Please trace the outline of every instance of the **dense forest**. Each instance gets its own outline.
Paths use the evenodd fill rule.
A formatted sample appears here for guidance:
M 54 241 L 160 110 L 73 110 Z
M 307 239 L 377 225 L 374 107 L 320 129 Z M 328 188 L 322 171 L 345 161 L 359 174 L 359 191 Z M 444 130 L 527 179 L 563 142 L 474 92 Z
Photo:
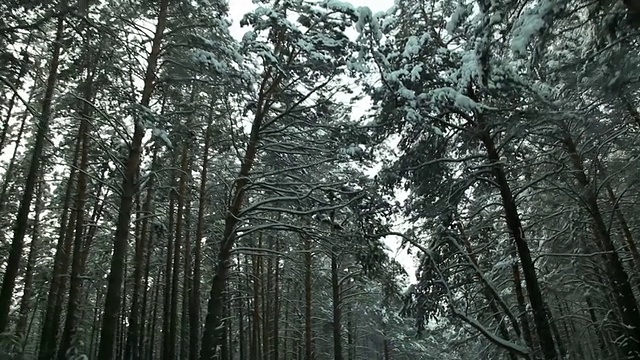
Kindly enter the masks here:
M 337 0 L 254 0 L 241 19 L 230 19 L 230 0 L 3 0 L 0 9 L 0 359 L 199 360 L 339 360 L 640 359 L 640 210 L 640 57 L 640 0 L 399 0 L 383 13 Z M 416 263 L 401 263 L 394 254 L 406 250 Z M 242 25 L 243 37 L 231 36 L 232 20 Z

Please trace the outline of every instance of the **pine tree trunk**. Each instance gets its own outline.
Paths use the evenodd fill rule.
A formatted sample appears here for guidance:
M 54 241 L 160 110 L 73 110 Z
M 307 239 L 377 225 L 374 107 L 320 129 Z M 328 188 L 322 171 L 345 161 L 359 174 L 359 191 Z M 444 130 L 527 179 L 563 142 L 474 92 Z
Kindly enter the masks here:
M 273 296 L 274 302 L 273 301 L 272 328 L 272 347 L 271 351 L 272 355 L 271 360 L 280 360 L 279 345 L 280 339 L 279 335 L 280 327 L 280 279 L 282 275 L 280 264 L 280 258 L 278 257 L 274 261 L 275 265 L 274 286 L 273 290 L 274 294 Z M 276 252 L 280 253 L 280 239 L 278 237 L 275 247 Z
M 146 295 L 146 287 L 143 287 L 143 270 L 146 266 L 146 278 L 148 278 L 148 267 L 149 259 L 147 243 L 152 236 L 149 224 L 152 214 L 152 204 L 155 193 L 155 174 L 150 174 L 146 186 L 146 195 L 142 210 L 142 216 L 143 216 L 140 235 L 136 239 L 134 259 L 133 291 L 125 349 L 125 360 L 136 360 L 142 358 L 141 353 L 141 337 L 144 324 L 143 319 L 145 310 L 140 301 L 140 297 Z M 153 158 L 151 168 L 152 173 L 156 170 L 157 154 L 157 150 L 154 150 Z
M 582 159 L 578 152 L 577 147 L 569 133 L 565 131 L 564 145 L 574 169 L 573 173 L 577 181 L 582 188 L 585 202 L 593 221 L 595 229 L 605 252 L 607 252 L 606 259 L 608 263 L 607 269 L 616 303 L 624 324 L 628 338 L 623 343 L 622 349 L 627 359 L 640 359 L 640 312 L 637 305 L 628 276 L 619 258 L 608 229 L 600 210 L 597 196 L 585 172 Z
M 180 262 L 182 247 L 182 242 L 184 218 L 184 210 L 186 194 L 187 175 L 188 169 L 189 149 L 188 142 L 185 142 L 182 147 L 181 162 L 181 168 L 179 180 L 179 184 L 177 198 L 177 212 L 175 224 L 174 251 L 172 278 L 170 318 L 169 339 L 169 349 L 166 359 L 174 360 L 177 354 L 178 334 L 178 305 L 180 274 Z
M 391 360 L 391 348 L 389 340 L 386 337 L 383 341 L 383 359 L 386 360 Z
M 573 334 L 575 334 L 576 330 L 573 321 L 566 314 L 570 314 L 571 312 L 567 305 L 567 312 L 565 313 L 563 307 L 564 302 L 556 295 L 555 299 L 557 303 L 557 307 L 558 311 L 559 319 L 564 319 L 560 322 L 562 322 L 562 326 L 564 331 L 565 339 L 570 339 L 574 338 Z M 585 359 L 586 357 L 582 349 L 583 341 L 576 341 L 571 343 L 571 349 L 569 352 L 569 358 L 574 358 Z
M 126 309 L 127 309 L 127 298 L 129 282 L 128 273 L 129 266 L 129 262 L 125 260 L 124 264 L 123 275 L 124 280 L 123 283 L 122 295 L 123 293 L 122 300 L 120 306 L 119 322 L 116 335 L 115 351 L 115 355 L 114 355 L 116 359 L 122 359 L 124 356 L 124 352 L 126 332 L 127 327 L 126 324 L 126 320 L 128 316 Z
M 75 233 L 74 238 L 67 312 L 60 349 L 58 351 L 58 360 L 65 360 L 67 357 L 67 353 L 71 348 L 76 346 L 75 342 L 75 338 L 79 321 L 79 314 L 81 306 L 80 301 L 82 293 L 82 275 L 84 271 L 84 267 L 83 254 L 85 222 L 84 210 L 86 202 L 88 177 L 87 174 L 88 164 L 89 144 L 90 122 L 92 112 L 92 108 L 87 103 L 83 103 L 82 109 L 80 115 L 81 120 L 78 135 L 81 140 L 80 161 L 78 175 L 76 197 L 73 212 L 75 212 Z M 87 102 L 91 102 L 93 98 L 93 78 L 95 70 L 87 68 L 87 78 L 84 84 L 85 89 L 83 96 Z M 88 57 L 88 49 L 85 49 L 86 55 Z
M 228 277 L 231 256 L 236 237 L 235 233 L 241 211 L 245 200 L 246 188 L 249 183 L 249 177 L 256 158 L 260 131 L 265 114 L 267 103 L 266 98 L 270 96 L 269 92 L 276 88 L 280 81 L 278 77 L 268 89 L 261 93 L 257 102 L 257 111 L 251 129 L 249 139 L 239 172 L 234 182 L 234 190 L 230 206 L 225 217 L 225 224 L 220 249 L 218 254 L 216 271 L 213 279 L 207 308 L 207 312 L 200 356 L 200 360 L 210 360 L 215 358 L 216 350 L 220 343 L 223 301 L 222 297 Z M 261 88 L 266 89 L 266 84 L 270 76 L 269 71 L 265 75 Z
M 170 202 L 169 200 L 169 223 L 167 239 L 167 250 L 165 262 L 164 287 L 163 292 L 163 314 L 162 337 L 162 359 L 167 360 L 176 360 L 170 358 L 169 355 L 171 350 L 169 342 L 171 341 L 170 335 L 171 311 L 171 298 L 172 265 L 174 245 L 173 247 L 175 231 L 174 233 L 175 223 L 175 197 L 174 192 L 171 188 L 169 191 Z M 173 187 L 173 180 L 171 183 L 171 187 Z
M 304 281 L 305 315 L 304 317 L 305 321 L 305 360 L 314 360 L 313 356 L 312 331 L 312 282 L 311 278 L 312 266 L 312 245 L 310 236 L 304 236 L 304 248 L 305 252 L 304 259 L 305 268 Z
M 23 293 L 20 305 L 18 321 L 15 332 L 18 338 L 24 338 L 24 344 L 26 344 L 28 339 L 26 336 L 29 315 L 31 311 L 31 304 L 34 291 L 33 282 L 34 269 L 40 244 L 40 220 L 43 204 L 43 181 L 41 173 L 36 194 L 35 213 L 31 241 L 29 248 L 29 253 L 23 283 Z
M 189 309 L 190 297 L 193 295 L 191 291 L 192 284 L 191 267 L 191 198 L 188 190 L 185 195 L 187 198 L 185 208 L 184 254 L 185 258 L 184 263 L 182 299 L 182 307 L 181 311 L 182 315 L 181 320 L 181 331 L 180 338 L 181 342 L 179 359 L 189 359 L 190 356 L 189 351 L 190 347 L 189 332 Z
M 19 271 L 24 245 L 24 239 L 28 226 L 28 218 L 40 168 L 41 158 L 44 148 L 45 138 L 48 130 L 51 114 L 53 97 L 57 79 L 62 40 L 64 29 L 64 19 L 61 15 L 57 22 L 56 34 L 53 43 L 52 56 L 49 66 L 47 83 L 43 100 L 41 114 L 39 118 L 32 155 L 25 183 L 23 195 L 17 213 L 13 238 L 4 274 L 2 285 L 0 289 L 0 333 L 6 330 L 9 320 L 9 315 L 16 279 Z
M 519 318 L 522 329 L 524 339 L 526 344 L 532 349 L 534 349 L 536 344 L 534 343 L 526 307 L 525 297 L 521 282 L 521 276 L 519 267 L 516 256 L 515 251 L 512 251 L 511 254 L 512 259 L 514 262 L 512 265 L 512 274 L 513 278 L 516 297 L 517 306 L 519 314 Z
M 353 321 L 353 310 L 350 310 L 347 319 L 347 338 L 348 356 L 348 360 L 356 360 L 355 353 L 356 355 L 355 348 L 355 328 L 356 324 Z
M 230 299 L 232 297 L 228 284 L 226 295 L 225 307 L 224 312 L 226 321 L 225 322 L 226 326 L 225 333 L 225 339 L 224 343 L 227 347 L 227 351 L 226 358 L 223 354 L 223 360 L 234 360 L 233 333 L 233 319 L 231 315 L 231 310 L 232 303 Z
M 290 335 L 293 330 L 291 325 L 292 321 L 290 319 L 292 318 L 291 311 L 292 313 L 290 301 L 284 301 L 283 305 L 284 309 L 284 324 L 282 344 L 283 354 L 283 360 L 288 360 L 294 358 L 289 354 L 294 354 L 294 350 L 296 349 L 296 345 L 293 339 L 290 340 Z M 283 281 L 286 285 L 285 286 L 284 293 L 291 294 L 290 287 L 291 289 L 290 282 L 283 277 Z
M 107 292 L 105 299 L 103 322 L 101 332 L 98 360 L 113 360 L 118 319 L 122 294 L 122 288 L 125 274 L 123 270 L 127 253 L 129 228 L 131 217 L 133 198 L 136 191 L 135 179 L 140 167 L 142 148 L 142 141 L 145 131 L 140 119 L 135 119 L 133 139 L 130 145 L 121 187 L 121 192 L 116 229 L 114 240 L 114 248 L 111 261 Z M 140 104 L 144 107 L 148 107 L 155 84 L 157 66 L 167 20 L 167 12 L 170 0 L 161 0 L 160 2 L 156 28 L 146 71 L 144 87 Z
M 158 316 L 160 304 L 160 294 L 161 284 L 158 282 L 154 283 L 155 289 L 152 314 L 151 315 L 151 321 L 149 325 L 149 329 L 150 337 L 148 341 L 146 349 L 147 354 L 146 360 L 154 360 L 160 358 L 160 356 L 157 356 L 155 351 L 156 347 L 156 326 L 159 316 Z M 161 266 L 160 268 L 159 266 L 156 279 L 161 279 L 163 275 Z M 160 258 L 162 258 L 162 251 Z
M 239 331 L 238 335 L 239 339 L 239 352 L 240 360 L 246 360 L 246 344 L 244 318 L 245 310 L 244 312 L 245 305 L 245 301 L 243 301 L 243 296 L 238 296 L 237 300 L 238 306 L 238 325 Z M 241 284 L 242 281 L 241 274 L 243 274 L 241 260 L 240 255 L 237 256 L 238 276 L 238 284 Z
M 93 323 L 90 337 L 91 341 L 89 348 L 89 352 L 88 354 L 89 358 L 96 358 L 97 354 L 97 349 L 98 335 L 100 324 L 100 317 L 101 313 L 99 307 L 95 306 L 93 317 Z M 99 304 L 102 300 L 102 292 L 99 288 L 96 292 L 96 304 Z
M 82 264 L 81 268 L 83 272 L 86 268 L 93 242 L 95 240 L 97 231 L 99 227 L 98 223 L 104 214 L 105 205 L 108 205 L 109 193 L 109 189 L 101 196 L 104 184 L 100 182 L 96 188 L 93 189 L 96 196 L 92 212 L 90 225 L 88 227 L 88 231 L 86 231 L 84 246 L 81 256 L 81 260 Z M 102 175 L 106 177 L 105 173 L 109 171 L 106 165 Z
M 534 263 L 525 236 L 517 206 L 514 198 L 504 169 L 501 163 L 499 154 L 492 137 L 487 128 L 483 115 L 477 114 L 477 120 L 480 133 L 480 138 L 487 152 L 487 158 L 491 165 L 494 179 L 499 188 L 508 228 L 517 250 L 523 270 L 524 278 L 530 303 L 533 313 L 534 322 L 538 340 L 542 349 L 543 355 L 546 360 L 554 360 L 558 358 L 553 338 L 544 305 Z M 476 98 L 470 89 L 471 99 Z
M 271 327 L 271 315 L 273 311 L 271 307 L 270 295 L 272 290 L 272 280 L 271 276 L 272 272 L 272 259 L 270 254 L 266 262 L 266 271 L 264 271 L 264 261 L 262 258 L 260 263 L 262 271 L 261 278 L 262 285 L 261 288 L 262 314 L 261 316 L 263 325 L 262 326 L 263 350 L 262 349 L 263 356 L 263 360 L 270 360 L 271 352 L 270 354 L 271 347 L 270 343 Z M 272 251 L 272 236 L 268 235 L 267 248 Z M 266 277 L 266 287 L 264 285 Z
M 153 311 L 149 309 L 149 297 L 153 295 L 152 292 L 154 288 L 157 293 L 157 283 L 155 281 L 150 290 L 149 280 L 151 275 L 151 257 L 156 235 L 155 231 L 150 231 L 146 254 L 142 304 L 140 310 L 140 323 L 139 325 L 140 333 L 137 346 L 139 347 L 139 359 L 146 359 L 147 355 L 147 347 L 144 345 L 148 343 L 147 338 L 147 332 L 146 330 L 148 313 L 153 313 Z M 157 305 L 154 301 L 157 301 L 157 294 L 152 301 L 154 311 Z M 151 332 L 155 332 L 155 328 L 154 330 Z
M 609 183 L 606 183 L 605 187 L 611 204 L 616 217 L 621 228 L 627 245 L 630 253 L 634 261 L 635 268 L 640 271 L 640 252 L 639 252 L 631 231 L 624 215 L 620 209 L 615 195 L 611 186 Z
M 253 273 L 253 305 L 252 314 L 253 318 L 252 323 L 252 335 L 251 356 L 251 360 L 260 360 L 261 328 L 261 316 L 260 312 L 261 302 L 260 291 L 261 293 L 261 276 L 260 265 L 262 259 L 257 255 L 253 255 L 252 259 Z M 256 247 L 261 247 L 262 243 L 262 234 L 259 235 L 259 241 Z
M 220 360 L 230 360 L 230 350 L 228 342 L 229 338 L 229 329 L 228 325 L 229 321 L 228 296 L 228 292 L 225 292 L 224 296 L 224 300 L 223 317 L 226 319 L 222 325 L 224 327 L 221 332 L 222 336 L 220 344 Z
M 76 212 L 72 212 L 70 217 L 71 201 L 80 151 L 81 137 L 78 135 L 71 172 L 67 182 L 63 204 L 63 211 L 60 222 L 61 225 L 54 260 L 54 267 L 47 300 L 41 332 L 39 348 L 39 360 L 49 360 L 54 358 L 56 349 L 58 336 L 60 313 L 61 315 L 64 299 L 64 290 L 66 286 L 66 275 L 71 257 L 72 233 L 74 227 Z
M 201 311 L 200 306 L 201 272 L 200 268 L 202 261 L 202 240 L 204 236 L 204 218 L 206 207 L 206 199 L 209 159 L 209 152 L 211 145 L 211 123 L 213 111 L 209 115 L 209 123 L 205 131 L 205 140 L 203 154 L 201 176 L 198 199 L 199 203 L 198 208 L 198 216 L 196 228 L 194 257 L 193 276 L 192 294 L 190 297 L 190 308 L 189 312 L 190 316 L 190 360 L 197 360 L 199 354 L 200 326 L 201 321 L 200 316 Z
M 567 350 L 565 346 L 558 327 L 557 322 L 554 318 L 552 314 L 549 306 L 545 302 L 545 308 L 548 314 L 548 318 L 550 319 L 550 326 L 551 326 L 555 341 L 557 345 L 559 353 L 562 359 L 566 358 L 567 354 Z
M 338 265 L 338 261 L 335 246 L 331 253 L 331 282 L 332 292 L 333 334 L 334 356 L 334 360 L 343 360 L 341 335 L 342 331 L 341 326 L 341 310 L 340 287 L 338 274 L 339 270 Z

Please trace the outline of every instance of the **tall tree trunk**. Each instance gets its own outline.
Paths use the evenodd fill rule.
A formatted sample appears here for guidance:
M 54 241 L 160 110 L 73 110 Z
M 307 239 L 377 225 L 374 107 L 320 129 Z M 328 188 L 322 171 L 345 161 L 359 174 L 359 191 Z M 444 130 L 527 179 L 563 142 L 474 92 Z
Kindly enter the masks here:
M 64 299 L 64 290 L 66 286 L 67 272 L 71 256 L 72 237 L 75 221 L 76 212 L 70 212 L 72 195 L 77 171 L 76 170 L 80 155 L 81 137 L 78 136 L 75 149 L 73 163 L 67 183 L 63 203 L 63 210 L 60 222 L 60 226 L 59 235 L 54 258 L 54 267 L 45 309 L 45 313 L 41 332 L 39 348 L 39 360 L 49 360 L 54 358 L 56 349 L 58 336 L 59 321 L 62 310 Z
M 550 324 L 558 349 L 558 351 L 562 359 L 566 358 L 567 354 L 567 350 L 565 346 L 558 327 L 557 322 L 552 315 L 550 307 L 545 302 L 545 308 L 548 314 L 548 318 L 550 319 Z
M 310 236 L 304 236 L 304 264 L 305 268 L 304 281 L 304 285 L 305 313 L 304 317 L 305 321 L 305 360 L 314 360 L 313 353 L 312 321 L 312 282 L 311 278 L 312 270 L 312 244 Z
M 101 313 L 99 307 L 95 306 L 93 317 L 93 323 L 90 338 L 90 343 L 88 356 L 91 358 L 96 358 L 97 354 L 97 342 L 99 341 L 98 336 L 98 331 L 100 324 L 100 317 Z M 96 292 L 96 304 L 99 304 L 102 300 L 103 292 L 99 288 Z
M 386 360 L 391 360 L 391 355 L 392 349 L 390 343 L 390 341 L 385 337 L 383 341 L 383 359 Z
M 228 284 L 227 288 L 225 305 L 224 314 L 226 320 L 225 324 L 227 325 L 225 331 L 225 340 L 223 344 L 227 347 L 226 355 L 221 356 L 223 360 L 233 360 L 234 356 L 233 337 L 233 319 L 231 315 L 231 310 L 232 303 L 231 299 L 232 297 L 230 289 Z
M 67 352 L 76 346 L 75 338 L 79 321 L 79 314 L 81 307 L 80 300 L 82 293 L 82 275 L 84 271 L 83 251 L 85 228 L 85 221 L 84 210 L 87 196 L 89 140 L 90 124 L 92 109 L 87 102 L 91 102 L 93 98 L 93 86 L 95 70 L 87 67 L 87 76 L 84 86 L 83 96 L 85 100 L 80 113 L 81 118 L 78 135 L 81 140 L 80 161 L 78 175 L 76 197 L 73 212 L 75 212 L 75 231 L 71 269 L 69 293 L 67 311 L 61 344 L 58 354 L 58 359 L 63 360 L 67 359 Z M 89 57 L 88 47 L 85 51 L 85 56 Z M 90 64 L 88 58 L 86 63 Z
M 19 310 L 19 315 L 17 325 L 15 331 L 19 338 L 24 338 L 24 344 L 27 343 L 26 333 L 29 315 L 31 311 L 31 304 L 34 291 L 33 282 L 34 269 L 40 244 L 40 220 L 43 204 L 43 193 L 44 181 L 41 173 L 36 194 L 36 199 L 34 220 L 33 224 L 31 242 L 29 246 L 29 253 L 23 282 L 24 288 Z
M 148 243 L 146 247 L 145 271 L 144 278 L 142 303 L 140 309 L 140 325 L 139 323 L 140 334 L 138 340 L 138 344 L 134 345 L 139 347 L 139 359 L 146 359 L 147 353 L 147 347 L 144 345 L 148 342 L 146 329 L 148 313 L 152 313 L 156 309 L 157 305 L 154 301 L 157 301 L 157 295 L 151 300 L 153 305 L 153 310 L 148 309 L 149 305 L 149 297 L 153 296 L 152 292 L 153 290 L 158 291 L 157 281 L 154 282 L 150 289 L 151 263 L 151 252 L 153 248 L 156 235 L 156 231 L 150 231 Z M 151 329 L 154 334 L 156 329 Z
M 512 265 L 512 274 L 513 278 L 516 297 L 517 306 L 519 314 L 519 318 L 522 328 L 523 336 L 526 344 L 533 349 L 536 347 L 534 343 L 526 307 L 525 297 L 521 282 L 521 276 L 519 266 L 517 262 L 515 250 L 511 252 L 511 257 L 514 262 Z
M 510 187 L 500 156 L 483 115 L 478 113 L 476 117 L 480 139 L 487 152 L 487 158 L 491 166 L 494 179 L 499 189 L 504 210 L 508 229 L 516 247 L 523 270 L 525 283 L 533 315 L 538 340 L 542 349 L 543 355 L 546 360 L 555 360 L 558 356 L 544 305 L 535 267 L 525 236 L 517 206 Z M 477 101 L 470 84 L 469 93 L 471 98 Z
M 640 253 L 638 250 L 637 245 L 631 231 L 626 219 L 622 211 L 620 210 L 618 202 L 614 192 L 610 184 L 606 182 L 605 187 L 614 212 L 620 226 L 622 230 L 625 241 L 634 261 L 634 264 L 637 270 L 640 270 Z
M 332 251 L 331 258 L 331 272 L 333 315 L 333 331 L 334 353 L 334 360 L 343 360 L 342 352 L 341 329 L 340 288 L 338 274 L 338 262 L 336 253 Z
M 244 318 L 245 310 L 244 312 L 245 302 L 242 296 L 237 296 L 238 310 L 238 325 L 239 331 L 238 335 L 239 339 L 239 352 L 240 360 L 246 360 L 246 350 L 245 331 Z M 237 257 L 238 275 L 237 277 L 239 285 L 242 281 L 242 263 L 239 254 Z
M 263 350 L 263 360 L 269 360 L 271 355 L 270 337 L 272 332 L 271 327 L 271 315 L 273 311 L 271 307 L 272 279 L 272 258 L 270 253 L 266 260 L 266 271 L 264 271 L 265 262 L 262 258 L 260 263 L 262 271 L 261 278 L 260 278 L 263 285 L 261 288 L 262 314 L 261 316 L 263 325 L 262 326 Z M 268 235 L 267 248 L 270 250 L 274 249 L 272 248 L 273 239 L 271 235 Z M 266 287 L 264 285 L 266 277 Z
M 224 302 L 223 315 L 226 320 L 222 325 L 224 328 L 221 332 L 220 353 L 220 360 L 230 360 L 230 356 L 231 356 L 229 344 L 228 342 L 229 338 L 229 324 L 230 320 L 228 314 L 229 314 L 228 303 L 228 294 L 229 293 L 225 292 L 224 297 Z
M 175 198 L 174 191 L 172 188 L 169 192 L 169 224 L 167 238 L 167 250 L 165 262 L 164 287 L 163 290 L 163 313 L 162 336 L 162 359 L 169 360 L 169 355 L 171 350 L 169 342 L 171 341 L 170 335 L 171 311 L 171 300 L 172 265 L 174 245 L 173 247 L 175 232 L 174 233 L 175 223 Z M 173 179 L 171 182 L 171 186 L 173 189 Z
M 567 310 L 566 314 L 562 306 L 567 304 L 557 297 L 556 295 L 555 300 L 556 300 L 559 318 L 563 320 L 561 321 L 564 332 L 565 339 L 572 339 L 575 332 L 575 326 L 571 318 L 566 315 L 571 313 L 571 312 L 567 305 Z M 575 358 L 586 359 L 586 356 L 582 349 L 583 345 L 583 338 L 579 341 L 575 341 L 571 343 L 571 347 L 569 351 L 569 358 Z
M 619 258 L 608 229 L 600 210 L 597 195 L 584 170 L 582 158 L 578 152 L 577 147 L 569 132 L 565 128 L 563 143 L 574 169 L 573 173 L 584 194 L 584 201 L 592 218 L 597 235 L 606 254 L 608 276 L 613 288 L 612 294 L 615 298 L 616 303 L 624 324 L 624 332 L 628 338 L 623 343 L 622 349 L 627 359 L 640 359 L 640 312 L 637 305 L 628 276 Z
M 186 194 L 187 198 L 185 208 L 185 220 L 184 243 L 184 252 L 185 256 L 184 263 L 182 301 L 182 307 L 181 311 L 182 315 L 181 320 L 181 331 L 180 338 L 181 342 L 179 359 L 189 359 L 190 342 L 189 337 L 189 307 L 190 297 L 195 294 L 191 293 L 192 282 L 191 269 L 191 214 L 191 198 L 188 189 Z
M 64 17 L 60 16 L 57 22 L 56 34 L 53 42 L 52 55 L 49 66 L 47 83 L 43 100 L 41 113 L 39 118 L 31 160 L 28 170 L 23 195 L 17 213 L 13 238 L 0 291 L 0 333 L 6 330 L 9 319 L 9 314 L 16 280 L 20 267 L 20 263 L 24 246 L 24 239 L 28 226 L 28 218 L 40 168 L 41 158 L 44 148 L 44 144 L 50 121 L 53 97 L 57 79 L 64 27 Z
M 157 158 L 157 149 L 154 151 L 150 175 L 146 185 L 146 195 L 142 210 L 142 217 L 141 233 L 136 239 L 134 259 L 133 291 L 125 349 L 125 360 L 134 360 L 141 359 L 141 336 L 143 325 L 144 309 L 140 303 L 140 297 L 146 294 L 146 287 L 143 288 L 144 267 L 147 267 L 147 279 L 148 277 L 148 251 L 147 243 L 151 236 L 151 231 L 149 227 L 149 222 L 152 216 L 152 204 L 155 193 L 155 174 Z
M 350 310 L 347 317 L 347 340 L 348 356 L 348 360 L 356 360 L 355 353 L 355 328 L 356 324 L 353 321 L 353 310 Z
M 153 309 L 151 315 L 151 321 L 149 325 L 149 332 L 150 334 L 146 349 L 147 354 L 146 360 L 154 360 L 161 357 L 157 356 L 153 356 L 158 352 L 153 351 L 156 349 L 156 326 L 159 316 L 158 316 L 160 304 L 160 292 L 161 286 L 159 282 L 154 282 L 155 290 L 153 305 Z M 159 267 L 157 273 L 156 279 L 161 279 L 163 275 L 162 271 L 162 267 Z M 160 258 L 162 258 L 163 253 L 161 252 Z
M 235 233 L 241 211 L 245 200 L 246 188 L 249 183 L 249 177 L 256 158 L 262 124 L 270 103 L 267 99 L 271 97 L 271 93 L 280 83 L 280 77 L 276 77 L 267 88 L 267 84 L 271 77 L 269 69 L 262 80 L 261 90 L 257 104 L 257 108 L 244 156 L 241 162 L 240 170 L 234 182 L 233 196 L 225 218 L 225 225 L 218 255 L 216 271 L 212 282 L 210 295 L 207 308 L 207 312 L 200 356 L 200 360 L 210 360 L 215 357 L 216 349 L 220 343 L 223 301 L 223 294 L 228 277 L 232 251 L 236 238 Z
M 102 325 L 98 359 L 103 360 L 112 360 L 114 355 L 115 338 L 122 294 L 122 288 L 125 274 L 123 270 L 127 252 L 129 227 L 132 209 L 133 198 L 136 191 L 135 179 L 140 165 L 142 148 L 142 141 L 145 131 L 144 127 L 140 119 L 134 119 L 134 132 L 125 166 L 125 170 L 121 188 L 120 204 L 118 210 L 118 217 L 114 239 L 114 248 L 112 256 Z M 148 108 L 155 83 L 156 73 L 164 32 L 166 25 L 169 0 L 161 0 L 155 34 L 152 44 L 145 76 L 145 82 L 140 105 Z
M 206 207 L 206 199 L 209 159 L 209 152 L 211 145 L 211 122 L 213 115 L 213 109 L 209 115 L 209 122 L 205 132 L 205 140 L 203 154 L 201 176 L 198 199 L 199 203 L 198 208 L 198 216 L 196 228 L 194 258 L 192 294 L 190 297 L 190 308 L 189 312 L 190 316 L 190 360 L 197 360 L 198 356 L 200 336 L 200 298 L 201 280 L 202 242 L 205 227 L 204 218 Z
M 172 277 L 170 321 L 169 336 L 169 351 L 166 359 L 173 360 L 176 359 L 178 339 L 177 341 L 178 317 L 179 312 L 178 309 L 179 292 L 180 274 L 180 262 L 182 245 L 184 209 L 185 205 L 188 166 L 189 152 L 189 146 L 186 140 L 182 146 L 181 163 L 181 168 L 179 180 L 177 209 L 174 243 L 174 252 Z
M 275 266 L 275 271 L 273 289 L 274 294 L 273 297 L 272 332 L 271 351 L 272 355 L 271 360 L 280 360 L 279 346 L 280 338 L 279 334 L 280 328 L 280 279 L 282 276 L 279 257 L 277 257 L 274 262 Z M 279 237 L 276 241 L 275 249 L 278 254 L 280 251 L 280 241 Z
M 127 298 L 126 294 L 128 293 L 129 278 L 127 277 L 129 266 L 129 262 L 125 261 L 123 271 L 124 277 L 122 292 L 123 296 L 121 298 L 120 311 L 119 318 L 119 323 L 117 328 L 116 337 L 115 350 L 114 355 L 116 359 L 122 359 L 124 356 L 124 351 L 126 331 L 127 307 Z
M 261 299 L 260 295 L 261 289 L 261 265 L 262 259 L 258 254 L 252 256 L 253 276 L 253 305 L 252 314 L 253 318 L 251 354 L 251 360 L 260 360 L 261 341 L 261 313 L 260 315 Z M 262 245 L 262 232 L 259 236 L 259 240 L 256 247 L 260 248 Z
M 283 305 L 284 311 L 284 324 L 282 344 L 283 354 L 283 360 L 293 359 L 292 355 L 289 354 L 294 354 L 296 349 L 297 349 L 295 341 L 290 335 L 293 331 L 291 326 L 292 312 L 291 305 L 289 301 L 284 301 Z M 286 284 L 283 291 L 287 294 L 291 294 L 290 288 L 291 288 L 290 282 L 283 277 L 283 282 Z
M 343 360 L 342 346 L 342 342 L 341 335 L 342 337 L 341 318 L 342 317 L 341 310 L 341 295 L 340 297 L 341 289 L 339 279 L 339 270 L 337 254 L 337 246 L 332 246 L 330 257 L 331 257 L 331 277 L 332 299 L 333 340 L 334 352 L 334 360 Z M 332 215 L 332 234 L 333 232 L 333 222 L 334 220 Z

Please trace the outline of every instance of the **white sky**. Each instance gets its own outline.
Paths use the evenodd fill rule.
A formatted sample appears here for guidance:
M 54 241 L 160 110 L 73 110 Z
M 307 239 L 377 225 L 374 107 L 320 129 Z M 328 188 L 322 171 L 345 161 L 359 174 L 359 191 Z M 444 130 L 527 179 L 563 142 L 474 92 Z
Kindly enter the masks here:
M 250 0 L 229 0 L 230 12 L 230 16 L 233 23 L 230 29 L 231 35 L 240 41 L 249 28 L 241 28 L 239 23 L 243 16 L 252 10 L 257 6 Z M 391 254 L 398 262 L 404 266 L 408 273 L 411 283 L 415 282 L 415 258 L 404 251 L 399 249 L 400 239 L 394 238 L 387 238 L 384 243 L 392 249 Z M 351 3 L 354 7 L 367 6 L 375 13 L 388 10 L 394 5 L 394 0 L 349 0 L 351 1 L 341 0 L 346 3 Z M 364 100 L 359 102 L 353 107 L 352 119 L 358 118 L 363 115 L 370 105 L 368 101 Z M 351 31 L 347 30 L 347 35 L 355 39 L 357 35 L 355 29 Z M 395 230 L 400 232 L 405 230 L 403 226 L 399 226 Z M 402 197 L 407 194 L 398 194 Z

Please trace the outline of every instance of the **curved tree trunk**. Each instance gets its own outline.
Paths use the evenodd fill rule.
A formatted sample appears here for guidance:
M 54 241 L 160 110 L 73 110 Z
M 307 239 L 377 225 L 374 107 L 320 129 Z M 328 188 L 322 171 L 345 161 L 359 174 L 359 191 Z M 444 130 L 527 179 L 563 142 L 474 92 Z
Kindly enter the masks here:
M 212 282 L 207 311 L 200 355 L 200 360 L 210 360 L 215 358 L 217 348 L 220 344 L 221 333 L 224 329 L 222 323 L 223 295 L 228 277 L 232 251 L 235 241 L 235 233 L 246 194 L 246 188 L 249 183 L 249 177 L 256 158 L 260 131 L 265 115 L 267 100 L 273 90 L 280 81 L 278 76 L 267 89 L 266 84 L 271 76 L 269 71 L 265 75 L 261 88 L 262 92 L 259 98 L 256 114 L 253 122 L 249 139 L 238 175 L 234 182 L 234 190 L 232 200 L 225 219 L 225 224 L 220 249 L 218 254 L 216 271 Z
M 532 308 L 535 326 L 545 360 L 557 360 L 557 354 L 548 318 L 546 313 L 536 272 L 529 248 L 524 236 L 524 232 L 517 206 L 504 169 L 500 160 L 500 156 L 483 115 L 477 113 L 476 118 L 479 137 L 487 152 L 487 158 L 491 166 L 494 179 L 499 189 L 506 219 L 507 227 L 514 242 L 521 263 L 530 304 Z M 470 85 L 469 94 L 471 98 L 477 100 Z
M 547 314 L 544 308 L 544 304 L 535 268 L 525 236 L 517 206 L 514 198 L 496 146 L 484 120 L 482 114 L 477 114 L 476 118 L 481 140 L 487 152 L 487 158 L 491 164 L 493 176 L 499 188 L 508 228 L 517 250 L 522 267 L 529 300 L 533 313 L 534 322 L 538 340 L 542 349 L 543 355 L 546 360 L 554 360 L 558 358 Z M 474 98 L 472 91 L 470 91 L 471 98 Z

